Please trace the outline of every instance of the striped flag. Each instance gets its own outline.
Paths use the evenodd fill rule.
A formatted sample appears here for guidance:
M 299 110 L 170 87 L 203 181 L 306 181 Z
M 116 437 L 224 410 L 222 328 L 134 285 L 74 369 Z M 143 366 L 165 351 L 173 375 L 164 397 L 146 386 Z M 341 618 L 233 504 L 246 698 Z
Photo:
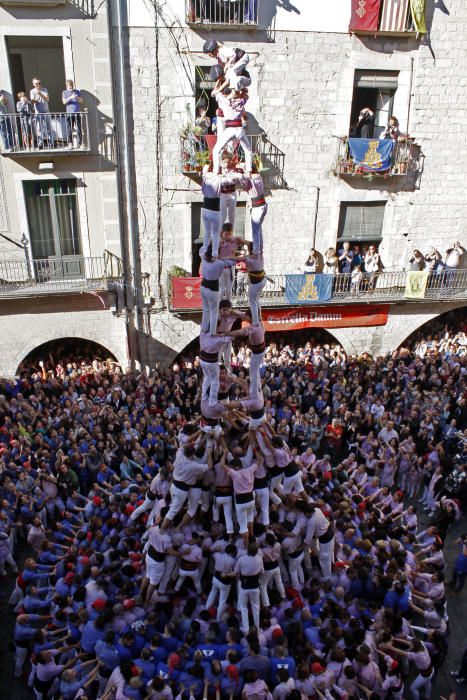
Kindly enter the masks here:
M 380 31 L 402 32 L 406 29 L 409 0 L 383 0 L 383 6 L 380 25 Z

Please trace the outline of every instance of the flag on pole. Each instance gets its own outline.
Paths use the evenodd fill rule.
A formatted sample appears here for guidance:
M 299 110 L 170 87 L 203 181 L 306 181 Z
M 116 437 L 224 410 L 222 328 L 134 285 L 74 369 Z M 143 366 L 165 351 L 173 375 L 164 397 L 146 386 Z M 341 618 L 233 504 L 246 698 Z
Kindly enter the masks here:
M 378 24 L 380 5 L 380 0 L 352 0 L 351 11 L 351 17 L 349 27 L 349 31 L 356 31 L 360 30 L 371 31 L 378 31 Z
M 410 4 L 412 17 L 415 29 L 418 34 L 426 34 L 427 32 L 425 20 L 425 8 L 426 0 L 410 0 Z
M 405 298 L 416 299 L 421 299 L 425 297 L 425 292 L 429 273 L 426 271 L 407 271 Z
M 409 0 L 383 0 L 383 5 L 379 31 L 403 32 L 406 29 Z

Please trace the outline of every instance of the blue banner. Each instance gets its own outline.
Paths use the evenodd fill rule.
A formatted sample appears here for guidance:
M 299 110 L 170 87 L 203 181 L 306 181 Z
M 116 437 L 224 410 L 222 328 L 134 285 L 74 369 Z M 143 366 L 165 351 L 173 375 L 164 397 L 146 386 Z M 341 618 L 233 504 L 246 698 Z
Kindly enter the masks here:
M 286 279 L 285 294 L 287 303 L 294 305 L 306 305 L 330 300 L 332 293 L 333 275 L 327 274 L 293 274 L 291 275 L 286 275 Z
M 355 164 L 361 167 L 364 172 L 378 172 L 387 170 L 391 168 L 391 159 L 395 141 L 391 139 L 373 140 L 375 139 L 358 139 L 350 138 L 349 143 L 350 153 Z

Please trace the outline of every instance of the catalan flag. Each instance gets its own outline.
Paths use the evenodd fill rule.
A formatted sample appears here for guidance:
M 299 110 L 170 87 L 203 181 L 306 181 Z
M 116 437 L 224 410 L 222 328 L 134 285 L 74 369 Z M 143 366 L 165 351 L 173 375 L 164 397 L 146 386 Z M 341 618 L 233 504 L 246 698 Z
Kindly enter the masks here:
M 406 29 L 409 0 L 383 0 L 382 10 L 380 24 L 380 31 L 402 32 Z

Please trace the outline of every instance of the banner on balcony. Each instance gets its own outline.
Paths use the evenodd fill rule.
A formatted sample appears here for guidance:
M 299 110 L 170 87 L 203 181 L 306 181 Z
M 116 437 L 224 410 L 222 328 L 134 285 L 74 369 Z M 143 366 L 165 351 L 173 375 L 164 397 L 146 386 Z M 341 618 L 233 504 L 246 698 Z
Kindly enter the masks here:
M 262 312 L 264 328 L 269 332 L 279 332 L 304 329 L 313 327 L 322 328 L 356 327 L 386 325 L 388 316 L 389 305 L 349 305 L 340 307 L 315 307 L 311 310 L 301 308 L 281 310 L 281 309 L 266 310 Z
M 293 274 L 286 276 L 285 296 L 288 304 L 301 304 L 305 305 L 329 300 L 332 293 L 333 275 L 319 274 Z
M 383 0 L 383 6 L 379 31 L 403 32 L 406 28 L 409 0 Z
M 425 270 L 425 271 L 407 271 L 405 297 L 411 299 L 420 299 L 425 297 L 425 293 L 429 272 Z
M 380 0 L 352 0 L 351 9 L 351 17 L 349 27 L 349 31 L 356 31 L 360 30 L 371 31 L 377 31 L 380 6 Z
M 426 34 L 427 32 L 425 20 L 425 8 L 426 0 L 410 0 L 411 13 L 414 26 L 417 34 Z
M 172 308 L 177 309 L 200 309 L 202 305 L 200 290 L 201 282 L 201 277 L 190 278 L 172 277 Z
M 358 138 L 358 139 L 350 138 L 349 143 L 350 153 L 356 165 L 366 172 L 380 172 L 390 169 L 392 152 L 394 147 L 394 141 L 390 139 L 375 140 Z

